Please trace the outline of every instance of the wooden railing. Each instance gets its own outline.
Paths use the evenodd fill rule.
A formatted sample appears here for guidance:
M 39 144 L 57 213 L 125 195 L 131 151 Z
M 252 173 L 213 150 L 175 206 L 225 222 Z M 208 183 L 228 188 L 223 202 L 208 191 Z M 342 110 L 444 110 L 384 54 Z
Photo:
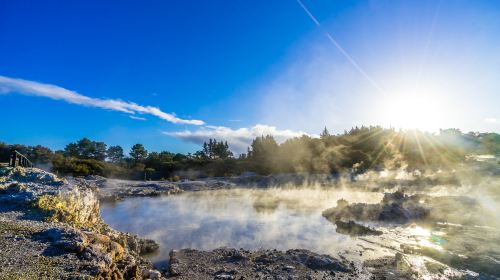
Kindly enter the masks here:
M 11 167 L 15 167 L 19 166 L 24 167 L 33 167 L 33 165 L 31 161 L 26 158 L 26 156 L 22 155 L 22 154 L 15 150 L 14 150 L 11 155 L 10 157 L 9 166 Z

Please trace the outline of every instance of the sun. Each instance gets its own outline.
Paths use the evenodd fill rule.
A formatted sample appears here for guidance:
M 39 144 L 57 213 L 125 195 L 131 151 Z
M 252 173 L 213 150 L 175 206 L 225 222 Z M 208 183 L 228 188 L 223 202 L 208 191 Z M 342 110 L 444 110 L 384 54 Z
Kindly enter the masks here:
M 414 93 L 404 93 L 400 94 L 397 94 L 390 97 L 384 98 L 382 103 L 379 107 L 379 113 L 384 124 L 392 127 L 406 129 L 417 129 L 430 132 L 436 132 L 439 130 L 444 112 L 444 108 L 440 104 L 439 100 L 436 96 Z

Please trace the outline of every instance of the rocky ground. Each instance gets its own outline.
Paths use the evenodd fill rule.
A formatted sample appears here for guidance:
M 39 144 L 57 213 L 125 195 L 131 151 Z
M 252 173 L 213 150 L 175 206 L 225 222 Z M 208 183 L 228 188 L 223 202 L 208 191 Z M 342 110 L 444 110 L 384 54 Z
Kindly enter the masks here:
M 1 250 L 0 257 L 0 279 L 39 279 L 44 278 L 48 279 L 81 277 L 82 279 L 89 278 L 94 274 L 90 271 L 93 269 L 92 261 L 77 257 L 77 254 L 64 251 L 61 247 L 57 246 L 50 240 L 50 230 L 59 231 L 63 231 L 66 229 L 55 226 L 49 226 L 42 222 L 22 219 L 24 212 L 14 211 L 0 213 L 0 246 Z
M 344 260 L 339 260 L 326 255 L 321 255 L 305 250 L 289 250 L 285 252 L 273 250 L 249 251 L 241 249 L 220 248 L 209 252 L 187 249 L 170 252 L 170 266 L 169 271 L 171 279 L 294 279 L 357 279 L 363 275 L 359 268 L 356 268 L 354 264 Z
M 88 176 L 84 178 L 76 178 L 75 180 L 83 184 L 90 184 L 96 186 L 100 200 L 105 201 L 114 201 L 123 199 L 129 197 L 134 197 L 155 196 L 176 194 L 185 191 L 199 191 L 223 189 L 228 189 L 238 187 L 242 187 L 237 185 L 228 178 L 209 178 L 201 180 L 185 180 L 176 182 L 166 181 L 139 181 L 115 179 L 110 179 L 98 176 Z
M 440 263 L 428 258 L 421 258 L 401 253 L 361 263 L 356 263 L 343 258 L 337 259 L 330 256 L 317 254 L 307 250 L 295 249 L 284 252 L 275 250 L 267 250 L 249 251 L 241 249 L 221 248 L 209 252 L 187 249 L 170 252 L 169 278 L 182 280 L 187 279 L 311 279 L 366 279 L 379 280 L 412 279 L 476 279 L 473 276 L 455 271 Z
M 114 201 L 123 199 L 129 197 L 134 197 L 155 196 L 176 194 L 183 191 L 174 183 L 167 181 L 137 181 L 114 179 L 109 179 L 98 176 L 88 176 L 84 178 L 76 178 L 75 180 L 84 184 L 90 184 L 95 186 L 98 190 L 99 199 L 102 201 Z
M 142 279 L 153 278 L 160 279 L 161 275 L 152 268 L 151 264 L 139 256 L 158 248 L 153 241 L 140 239 L 136 236 L 113 230 L 103 223 L 99 214 L 99 201 L 93 186 L 59 178 L 52 174 L 38 169 L 10 168 L 2 168 L 0 176 L 0 279 Z
M 155 196 L 176 194 L 185 191 L 200 191 L 224 189 L 239 188 L 263 188 L 289 186 L 302 186 L 306 185 L 325 186 L 330 186 L 339 179 L 328 175 L 285 174 L 263 176 L 250 173 L 239 176 L 227 177 L 213 177 L 191 180 L 183 180 L 174 182 L 170 181 L 137 181 L 105 178 L 100 176 L 89 176 L 82 178 L 75 178 L 78 182 L 95 185 L 99 190 L 99 196 L 101 200 L 110 201 L 120 200 L 129 197 Z

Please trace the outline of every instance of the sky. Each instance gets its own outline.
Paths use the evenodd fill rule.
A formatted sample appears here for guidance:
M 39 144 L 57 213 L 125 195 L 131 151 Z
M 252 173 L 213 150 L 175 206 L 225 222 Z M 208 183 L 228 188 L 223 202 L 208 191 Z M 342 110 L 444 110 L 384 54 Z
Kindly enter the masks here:
M 432 132 L 452 127 L 467 131 L 500 132 L 500 1 L 329 1 L 325 0 L 251 1 L 16 1 L 0 0 L 0 101 L 3 117 L 0 123 L 0 141 L 32 145 L 41 144 L 57 150 L 83 137 L 129 148 L 136 143 L 143 143 L 149 151 L 195 152 L 210 137 L 228 141 L 231 149 L 237 153 L 243 152 L 254 137 L 271 133 L 279 141 L 305 134 L 314 137 L 326 126 L 332 133 L 338 133 L 357 125 L 377 125 L 400 128 L 416 128 Z

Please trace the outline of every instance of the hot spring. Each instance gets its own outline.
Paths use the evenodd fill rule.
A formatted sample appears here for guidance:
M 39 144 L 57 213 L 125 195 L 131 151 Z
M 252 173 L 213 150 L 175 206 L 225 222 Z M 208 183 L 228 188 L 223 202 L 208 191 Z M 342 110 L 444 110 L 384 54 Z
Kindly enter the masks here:
M 379 236 L 366 236 L 354 237 L 336 232 L 336 225 L 330 222 L 322 216 L 322 211 L 336 205 L 337 200 L 343 198 L 351 202 L 378 203 L 383 197 L 382 193 L 368 192 L 344 191 L 316 188 L 312 189 L 292 188 L 288 189 L 240 189 L 187 192 L 176 195 L 156 197 L 131 198 L 113 203 L 102 203 L 101 214 L 105 222 L 119 230 L 133 233 L 145 238 L 152 239 L 160 244 L 160 251 L 147 257 L 158 267 L 166 267 L 170 250 L 186 248 L 209 250 L 221 247 L 252 249 L 273 249 L 284 250 L 300 248 L 331 255 L 335 257 L 343 256 L 356 262 L 391 255 L 401 251 L 402 244 L 414 244 L 428 247 L 439 254 L 462 256 L 466 258 L 469 251 L 463 246 L 483 247 L 487 258 L 495 260 L 488 263 L 490 267 L 500 260 L 498 240 L 500 240 L 498 230 L 493 228 L 465 227 L 458 225 L 441 224 L 432 226 L 415 224 L 402 226 L 364 223 L 384 232 Z M 436 256 L 439 261 L 447 263 L 442 257 Z M 483 269 L 477 264 L 476 272 Z

